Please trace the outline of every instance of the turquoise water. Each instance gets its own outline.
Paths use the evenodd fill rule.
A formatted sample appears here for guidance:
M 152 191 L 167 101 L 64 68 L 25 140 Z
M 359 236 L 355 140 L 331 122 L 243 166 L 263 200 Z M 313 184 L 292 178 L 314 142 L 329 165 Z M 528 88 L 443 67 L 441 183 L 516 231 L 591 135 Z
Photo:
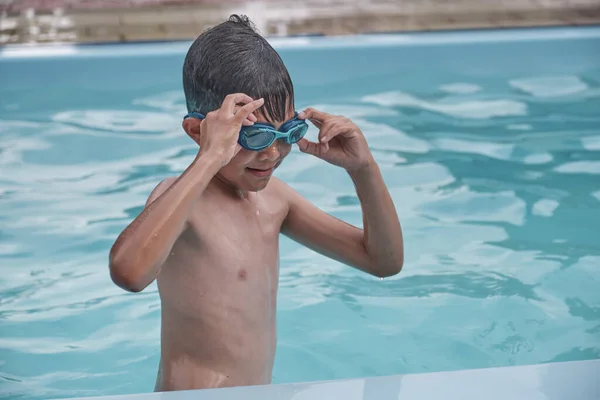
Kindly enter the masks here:
M 405 232 L 406 262 L 402 274 L 382 281 L 326 259 L 283 238 L 278 316 L 279 342 L 273 381 L 278 383 L 600 358 L 600 57 L 600 28 L 382 36 L 336 39 L 298 39 L 276 42 L 296 84 L 298 108 L 313 106 L 350 117 L 363 129 L 393 196 Z M 0 48 L 0 397 L 31 399 L 152 392 L 159 355 L 159 301 L 155 284 L 138 294 L 124 293 L 110 282 L 106 254 L 119 232 L 137 215 L 150 191 L 160 179 L 180 173 L 193 159 L 196 149 L 179 128 L 184 106 L 179 74 L 188 43 L 109 46 L 61 47 L 46 51 Z M 276 174 L 320 207 L 349 222 L 361 225 L 360 208 L 350 180 L 341 170 L 294 151 Z

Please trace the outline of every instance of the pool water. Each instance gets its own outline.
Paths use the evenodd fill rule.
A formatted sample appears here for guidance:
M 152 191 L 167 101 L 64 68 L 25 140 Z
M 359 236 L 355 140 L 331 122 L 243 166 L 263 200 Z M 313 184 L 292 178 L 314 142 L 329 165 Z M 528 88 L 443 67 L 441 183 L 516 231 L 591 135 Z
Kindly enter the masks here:
M 406 261 L 402 274 L 383 280 L 360 273 L 282 238 L 278 318 L 279 340 L 273 380 L 277 383 L 502 366 L 600 358 L 600 28 L 582 28 L 364 36 L 360 38 L 301 38 L 273 41 L 288 65 L 296 86 L 298 109 L 311 106 L 350 117 L 363 129 L 391 192 L 404 228 Z M 163 178 L 181 173 L 195 157 L 196 148 L 179 128 L 185 110 L 179 75 L 187 43 L 0 49 L 0 397 L 34 399 L 152 392 L 159 358 L 159 300 L 155 283 L 139 294 L 124 293 L 109 280 L 106 254 L 118 234 L 140 211 L 150 191 Z M 276 174 L 321 208 L 348 222 L 361 225 L 361 211 L 352 183 L 342 170 L 294 150 Z

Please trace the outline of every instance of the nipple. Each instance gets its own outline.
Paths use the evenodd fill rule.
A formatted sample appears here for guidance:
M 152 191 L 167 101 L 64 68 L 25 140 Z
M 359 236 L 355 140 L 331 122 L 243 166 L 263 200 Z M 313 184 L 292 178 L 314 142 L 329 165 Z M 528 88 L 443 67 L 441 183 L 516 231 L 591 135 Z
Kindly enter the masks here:
M 243 281 L 247 279 L 247 271 L 245 269 L 241 269 L 238 273 L 238 278 Z

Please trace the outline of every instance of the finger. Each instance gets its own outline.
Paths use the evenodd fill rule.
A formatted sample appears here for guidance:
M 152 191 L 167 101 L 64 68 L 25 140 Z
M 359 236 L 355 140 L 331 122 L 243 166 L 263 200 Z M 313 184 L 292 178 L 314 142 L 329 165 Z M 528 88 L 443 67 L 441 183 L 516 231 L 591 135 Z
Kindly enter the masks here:
M 299 114 L 299 119 L 307 119 L 314 125 L 321 130 L 322 125 L 330 116 L 329 114 L 310 108 L 309 108 Z
M 328 144 L 329 141 L 344 132 L 344 127 L 342 124 L 338 123 L 333 123 L 328 130 L 322 133 L 322 137 L 320 139 L 321 143 Z
M 323 122 L 319 120 L 314 119 L 310 119 L 310 122 L 319 129 L 321 129 L 323 124 Z
M 255 111 L 264 104 L 264 98 L 261 98 L 245 105 L 238 110 L 234 117 L 235 123 L 242 123 L 246 119 Z
M 234 114 L 238 114 L 236 113 L 247 103 L 237 103 L 234 108 Z M 247 119 L 253 122 L 257 122 L 257 118 L 254 114 L 250 114 Z
M 320 129 L 319 134 L 319 142 L 324 143 L 326 143 L 329 139 L 327 138 L 331 136 L 332 129 L 333 130 L 335 130 L 337 126 L 338 125 L 336 120 L 329 120 L 324 123 Z
M 299 113 L 298 117 L 301 119 L 308 119 L 312 121 L 313 119 L 319 121 L 324 121 L 330 115 L 326 113 L 310 107 Z
M 250 126 L 254 124 L 258 120 L 256 116 L 254 114 L 250 114 L 243 122 L 242 124 L 245 126 Z M 242 108 L 244 104 L 242 104 L 238 103 L 235 107 L 234 110 L 234 114 L 238 114 L 236 113 Z
M 236 104 L 240 103 L 247 104 L 252 102 L 254 100 L 249 96 L 242 93 L 236 93 L 234 94 L 230 94 L 226 96 L 222 104 L 221 109 L 227 114 L 225 115 L 230 115 L 234 113 L 234 109 Z
M 317 143 L 309 141 L 304 138 L 297 142 L 297 144 L 299 149 L 304 153 L 311 154 L 311 155 L 319 157 L 320 155 L 319 145 Z
M 313 119 L 308 120 L 316 127 L 319 129 L 323 128 L 322 127 L 322 123 L 323 125 L 322 121 L 317 120 Z
M 323 158 L 329 149 L 329 145 L 325 144 L 308 141 L 307 139 L 301 139 L 297 144 L 300 150 L 305 153 L 310 154 L 319 158 Z

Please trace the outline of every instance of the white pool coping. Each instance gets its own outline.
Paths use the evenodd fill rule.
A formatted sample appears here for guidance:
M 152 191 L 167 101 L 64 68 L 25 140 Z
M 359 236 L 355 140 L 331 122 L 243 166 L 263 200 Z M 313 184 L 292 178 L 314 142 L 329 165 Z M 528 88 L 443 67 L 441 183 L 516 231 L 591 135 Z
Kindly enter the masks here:
M 113 396 L 78 398 L 100 400 L 231 400 L 235 399 L 254 400 L 405 400 L 428 400 L 432 399 L 457 400 L 513 400 L 517 399 L 536 400 L 600 400 L 600 360 L 589 360 L 520 366 L 402 375 L 331 381 L 267 385 L 217 389 L 196 390 Z
M 470 43 L 533 42 L 551 40 L 557 42 L 566 40 L 581 39 L 600 40 L 600 25 L 578 27 L 520 28 L 508 29 L 487 29 L 462 31 L 426 32 L 352 35 L 353 36 L 281 37 L 271 37 L 267 38 L 274 48 L 280 51 L 328 50 L 334 48 L 359 48 L 446 45 Z M 143 42 L 96 44 L 53 43 L 49 44 L 20 44 L 0 46 L 0 61 L 14 59 L 98 57 L 163 56 L 169 54 L 185 54 L 193 41 L 165 41 L 163 42 Z

